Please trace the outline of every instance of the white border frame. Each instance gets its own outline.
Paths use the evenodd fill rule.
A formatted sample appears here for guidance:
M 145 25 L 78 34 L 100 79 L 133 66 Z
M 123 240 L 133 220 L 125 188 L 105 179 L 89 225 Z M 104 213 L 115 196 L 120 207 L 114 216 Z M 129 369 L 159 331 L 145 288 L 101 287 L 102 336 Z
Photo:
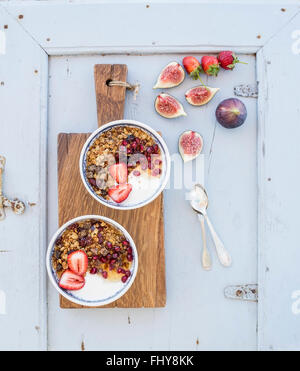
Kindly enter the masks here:
M 257 75 L 259 83 L 258 114 L 259 131 L 258 138 L 259 199 L 258 234 L 260 299 L 258 310 L 258 349 L 292 349 L 299 345 L 299 336 L 293 328 L 293 321 L 289 320 L 284 324 L 290 332 L 278 339 L 274 339 L 272 330 L 277 324 L 277 316 L 271 308 L 278 292 L 272 291 L 272 284 L 275 279 L 278 283 L 286 277 L 280 265 L 267 248 L 271 244 L 274 251 L 288 242 L 295 245 L 296 235 L 276 234 L 279 228 L 277 218 L 286 226 L 292 225 L 296 214 L 296 205 L 289 205 L 283 214 L 279 204 L 272 204 L 271 197 L 280 197 L 282 186 L 287 185 L 274 167 L 274 155 L 281 166 L 285 166 L 290 157 L 283 162 L 276 154 L 277 142 L 282 136 L 290 143 L 297 140 L 297 135 L 284 136 L 279 120 L 289 121 L 284 127 L 300 133 L 291 123 L 299 119 L 295 104 L 290 110 L 274 114 L 271 109 L 280 102 L 279 91 L 285 90 L 296 95 L 300 80 L 292 66 L 299 62 L 287 41 L 292 43 L 291 32 L 300 27 L 299 2 L 295 1 L 285 2 L 283 6 L 280 2 L 246 1 L 241 4 L 234 1 L 223 2 L 215 1 L 178 1 L 168 2 L 156 0 L 148 1 L 98 1 L 9 1 L 0 3 L 1 14 L 5 11 L 11 22 L 18 23 L 23 30 L 24 40 L 30 38 L 40 50 L 40 59 L 25 53 L 22 58 L 29 60 L 39 68 L 40 100 L 40 194 L 40 257 L 44 256 L 46 241 L 46 170 L 48 57 L 69 54 L 121 54 L 125 53 L 134 54 L 216 52 L 222 49 L 232 49 L 239 53 L 255 53 L 257 58 Z M 44 318 L 39 336 L 40 349 L 46 349 L 47 345 L 45 272 L 42 268 L 39 274 L 41 304 L 40 316 Z M 177 11 L 172 13 L 172 19 L 168 20 L 164 16 L 170 6 L 176 6 Z M 290 262 L 289 255 L 294 254 L 299 257 L 299 252 L 294 249 L 286 252 L 285 259 Z M 229 27 L 222 27 L 221 33 L 218 27 L 226 19 Z M 161 32 L 161 27 L 152 27 L 156 24 L 162 26 L 170 32 Z M 285 176 L 294 174 L 291 168 L 285 171 Z M 267 272 L 274 269 L 274 276 L 270 279 Z M 201 32 L 199 33 L 199 14 L 201 14 Z M 180 23 L 185 32 L 177 31 Z M 140 27 L 149 32 L 136 32 Z M 275 69 L 269 68 L 269 62 L 274 63 Z M 106 32 L 113 26 L 115 32 Z M 271 172 L 274 181 L 268 181 Z M 15 57 L 15 53 L 11 53 L 11 58 Z M 278 75 L 279 70 L 285 72 Z M 12 99 L 16 99 L 16 92 Z

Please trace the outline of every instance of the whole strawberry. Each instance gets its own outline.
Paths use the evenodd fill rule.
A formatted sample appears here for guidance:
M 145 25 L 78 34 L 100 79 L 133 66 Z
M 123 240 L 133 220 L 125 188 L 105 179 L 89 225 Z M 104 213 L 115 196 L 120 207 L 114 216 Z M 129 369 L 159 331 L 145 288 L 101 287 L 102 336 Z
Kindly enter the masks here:
M 239 63 L 248 64 L 240 61 L 232 51 L 221 51 L 218 56 L 218 60 L 220 64 L 221 67 L 226 70 L 233 70 L 233 69 L 237 63 Z
M 203 56 L 201 60 L 202 68 L 204 72 L 208 75 L 213 76 L 217 76 L 219 72 L 220 67 L 219 66 L 219 62 L 217 58 L 213 56 Z
M 192 56 L 188 56 L 183 59 L 183 65 L 187 72 L 190 76 L 191 77 L 196 80 L 197 79 L 199 78 L 199 74 L 200 74 L 202 70 L 200 62 L 194 57 Z

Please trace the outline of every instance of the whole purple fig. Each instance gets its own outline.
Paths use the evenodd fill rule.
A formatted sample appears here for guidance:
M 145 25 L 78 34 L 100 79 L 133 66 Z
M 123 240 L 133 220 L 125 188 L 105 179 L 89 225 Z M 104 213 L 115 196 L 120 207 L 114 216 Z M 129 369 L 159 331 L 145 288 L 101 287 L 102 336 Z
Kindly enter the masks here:
M 247 115 L 247 111 L 246 107 L 242 101 L 236 98 L 228 98 L 230 99 L 223 100 L 218 106 L 216 110 L 216 118 L 219 123 L 224 127 L 230 129 L 236 128 L 240 126 L 245 122 Z

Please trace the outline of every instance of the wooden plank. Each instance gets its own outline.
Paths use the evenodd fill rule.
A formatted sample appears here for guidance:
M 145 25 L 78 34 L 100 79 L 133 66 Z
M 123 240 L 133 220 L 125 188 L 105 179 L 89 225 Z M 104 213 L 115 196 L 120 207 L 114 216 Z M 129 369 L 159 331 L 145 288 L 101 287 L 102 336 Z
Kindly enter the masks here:
M 101 65 L 95 65 L 94 69 L 95 85 L 97 106 L 97 110 L 98 124 L 99 127 L 111 121 L 118 120 L 123 118 L 125 101 L 126 88 L 121 86 L 108 87 L 108 81 L 119 81 L 126 82 L 127 74 L 127 66 L 114 64 L 115 65 L 107 64 L 103 64 Z
M 100 204 L 90 196 L 84 187 L 81 180 L 78 167 L 80 152 L 89 134 L 60 134 L 58 138 L 58 168 L 59 186 L 58 190 L 59 198 L 59 224 L 61 225 L 73 218 L 82 215 L 93 214 L 105 216 L 114 219 L 127 229 L 133 238 L 136 244 L 139 256 L 139 270 L 134 283 L 128 292 L 121 298 L 115 302 L 102 308 L 123 307 L 127 308 L 142 307 L 160 307 L 164 306 L 166 301 L 165 271 L 163 209 L 162 194 L 150 204 L 140 209 L 125 211 L 114 210 Z M 70 302 L 62 296 L 60 302 L 62 308 L 84 308 Z
M 0 57 L 1 68 L 0 77 L 0 105 L 1 115 L 0 154 L 6 156 L 6 166 L 3 176 L 3 193 L 10 198 L 17 197 L 25 202 L 27 207 L 24 215 L 18 216 L 7 210 L 6 220 L 0 222 L 0 300 L 4 298 L 6 302 L 5 308 L 0 304 L 0 350 L 46 350 L 47 344 L 47 317 L 46 276 L 44 260 L 46 247 L 46 188 L 47 118 L 47 106 L 48 56 L 39 46 L 4 9 L 0 6 L 0 27 L 6 38 L 6 49 Z
M 300 130 L 299 95 L 300 74 L 294 72 L 292 66 L 299 65 L 300 59 L 300 35 L 299 31 L 300 17 L 299 14 L 258 53 L 259 107 L 259 140 L 258 149 L 259 171 L 259 232 L 258 236 L 259 258 L 258 264 L 259 278 L 258 340 L 259 350 L 298 350 L 300 344 L 299 321 L 299 313 L 293 309 L 297 299 L 297 292 L 300 288 L 299 263 L 300 259 L 299 240 L 299 216 L 300 200 L 298 196 L 300 187 L 299 164 L 300 160 L 299 147 Z
M 88 4 L 83 0 L 75 3 L 54 1 L 42 3 L 33 1 L 8 2 L 3 4 L 16 18 L 42 47 L 51 55 L 59 54 L 103 52 L 128 53 L 139 53 L 144 46 L 144 52 L 155 53 L 162 47 L 168 47 L 170 52 L 175 47 L 183 52 L 182 48 L 189 47 L 185 52 L 199 51 L 199 46 L 206 49 L 215 50 L 219 47 L 234 48 L 249 46 L 257 50 L 262 46 L 292 18 L 298 12 L 298 5 L 296 1 L 290 2 L 284 6 L 285 11 L 280 10 L 284 7 L 280 4 L 263 1 L 246 1 L 242 3 L 228 4 L 217 1 L 174 1 L 171 6 L 167 1 L 146 1 L 100 2 L 94 1 Z M 220 25 L 224 25 L 224 20 L 230 20 L 230 27 L 224 26 L 220 33 Z M 201 14 L 201 28 L 210 32 L 199 32 L 199 14 Z M 178 31 L 178 24 L 184 29 L 189 33 Z M 154 25 L 162 25 L 167 32 L 162 32 L 160 27 Z M 22 19 L 18 18 L 20 14 L 24 15 Z M 110 19 L 113 14 L 113 23 Z
M 157 307 L 164 306 L 166 301 L 164 244 L 163 223 L 163 213 L 162 194 L 153 202 L 145 207 L 136 210 L 124 211 L 113 210 L 100 204 L 89 195 L 81 181 L 78 167 L 80 152 L 89 135 L 82 134 L 60 134 L 58 142 L 59 201 L 59 219 L 60 225 L 77 216 L 89 214 L 104 215 L 117 221 L 127 229 L 136 243 L 139 255 L 139 273 L 131 289 L 122 298 L 106 307 Z M 119 86 L 108 87 L 109 80 L 126 82 L 127 72 L 127 65 L 100 64 L 94 67 L 96 97 L 97 105 L 98 127 L 106 123 L 123 117 L 125 100 L 126 88 Z M 62 308 L 76 308 L 83 307 L 70 302 L 62 296 L 60 302 Z

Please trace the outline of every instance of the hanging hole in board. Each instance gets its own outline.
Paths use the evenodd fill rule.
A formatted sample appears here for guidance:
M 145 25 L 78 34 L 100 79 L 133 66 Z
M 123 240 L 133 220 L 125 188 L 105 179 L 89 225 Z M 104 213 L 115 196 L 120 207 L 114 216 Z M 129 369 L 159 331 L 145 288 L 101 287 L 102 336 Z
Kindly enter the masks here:
M 112 82 L 112 79 L 109 79 L 106 81 L 106 85 L 110 87 L 110 83 Z

